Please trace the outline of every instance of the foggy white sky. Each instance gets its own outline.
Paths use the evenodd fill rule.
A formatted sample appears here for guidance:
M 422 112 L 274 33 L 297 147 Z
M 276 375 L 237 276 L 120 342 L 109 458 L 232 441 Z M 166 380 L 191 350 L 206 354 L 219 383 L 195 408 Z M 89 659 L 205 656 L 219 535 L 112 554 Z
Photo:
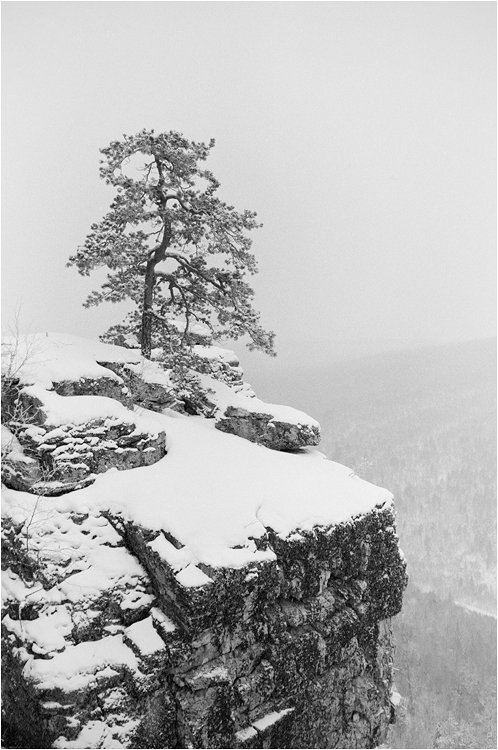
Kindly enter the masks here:
M 309 356 L 318 361 L 396 347 L 482 337 L 495 334 L 495 21 L 496 5 L 491 2 L 415 2 L 329 3 L 7 2 L 3 6 L 3 326 L 7 328 L 19 303 L 24 328 L 95 335 L 119 319 L 119 309 L 111 306 L 84 311 L 80 303 L 96 284 L 63 265 L 110 202 L 112 194 L 98 178 L 98 150 L 111 140 L 140 129 L 179 130 L 192 139 L 218 142 L 208 165 L 222 183 L 222 197 L 239 208 L 255 209 L 265 227 L 254 235 L 254 248 L 261 270 L 254 283 L 265 326 L 275 329 L 282 366 L 293 367 Z

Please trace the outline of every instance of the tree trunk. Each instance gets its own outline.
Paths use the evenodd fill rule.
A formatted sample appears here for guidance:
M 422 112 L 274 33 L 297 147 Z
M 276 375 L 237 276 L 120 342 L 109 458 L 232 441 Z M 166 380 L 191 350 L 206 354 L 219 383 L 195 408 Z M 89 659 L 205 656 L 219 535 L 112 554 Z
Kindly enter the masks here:
M 152 320 L 153 298 L 153 291 L 155 279 L 154 273 L 155 263 L 154 259 L 150 259 L 147 264 L 145 278 L 142 318 L 141 331 L 141 352 L 143 357 L 150 359 L 152 346 Z

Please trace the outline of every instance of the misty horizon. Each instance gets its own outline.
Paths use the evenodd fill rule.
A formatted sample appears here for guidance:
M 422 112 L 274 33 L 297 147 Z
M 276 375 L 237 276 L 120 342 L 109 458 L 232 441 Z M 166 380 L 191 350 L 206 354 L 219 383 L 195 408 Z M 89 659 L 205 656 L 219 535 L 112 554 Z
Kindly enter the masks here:
M 126 305 L 106 305 L 86 311 L 81 305 L 89 291 L 97 287 L 101 271 L 85 279 L 64 264 L 107 208 L 113 194 L 98 176 L 99 151 L 113 138 L 145 128 L 182 131 L 186 137 L 217 141 L 206 164 L 221 181 L 220 196 L 237 207 L 256 210 L 263 227 L 251 233 L 260 273 L 252 280 L 264 326 L 277 332 L 278 367 L 289 369 L 304 358 L 325 362 L 383 351 L 496 335 L 495 298 L 495 128 L 496 74 L 494 62 L 495 6 L 491 3 L 12 3 L 3 6 L 3 322 L 7 329 L 20 307 L 22 329 L 60 331 L 96 336 L 121 318 Z M 248 366 L 267 366 L 260 357 L 244 354 Z M 175 29 L 166 46 L 160 42 L 162 28 Z M 197 54 L 182 54 L 185 40 Z M 244 350 L 239 341 L 234 347 L 241 357 Z M 49 290 L 38 282 L 49 278 Z

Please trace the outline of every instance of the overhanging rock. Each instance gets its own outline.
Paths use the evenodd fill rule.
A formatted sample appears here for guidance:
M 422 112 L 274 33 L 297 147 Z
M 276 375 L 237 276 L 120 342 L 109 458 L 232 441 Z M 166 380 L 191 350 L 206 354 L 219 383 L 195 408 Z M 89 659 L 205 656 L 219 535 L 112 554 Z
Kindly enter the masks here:
M 267 548 L 275 558 L 237 570 L 204 568 L 197 574 L 177 572 L 153 534 L 115 517 L 62 517 L 53 532 L 33 541 L 33 560 L 43 546 L 52 548 L 63 530 L 71 543 L 83 543 L 82 572 L 66 571 L 64 565 L 46 564 L 51 576 L 26 609 L 19 607 L 19 592 L 24 589 L 25 597 L 40 585 L 35 564 L 30 581 L 14 556 L 8 559 L 4 657 L 5 701 L 11 732 L 24 739 L 23 747 L 108 747 L 119 741 L 123 747 L 371 747 L 384 739 L 391 717 L 392 644 L 389 618 L 399 611 L 405 581 L 405 565 L 398 551 L 391 508 L 383 508 L 329 529 L 318 528 L 282 539 L 268 529 Z M 37 717 L 36 725 L 25 726 L 25 709 Z M 86 533 L 92 528 L 99 531 L 97 542 Z M 182 548 L 166 540 L 180 555 Z M 13 536 L 8 549 L 17 545 Z
M 278 418 L 271 413 L 254 411 L 238 406 L 228 406 L 222 417 L 216 421 L 216 429 L 235 435 L 276 450 L 297 450 L 304 447 L 318 445 L 320 441 L 320 430 L 317 424 L 298 417 L 295 422 L 286 421 Z
M 19 385 L 31 423 L 5 432 L 9 487 L 3 497 L 3 702 L 6 746 L 34 747 L 214 748 L 373 747 L 384 742 L 392 714 L 391 697 L 393 658 L 390 618 L 400 610 L 406 581 L 405 562 L 398 545 L 392 496 L 314 451 L 304 451 L 281 430 L 278 451 L 265 448 L 264 435 L 270 424 L 308 425 L 310 442 L 318 438 L 312 420 L 294 410 L 269 406 L 227 384 L 227 368 L 219 368 L 219 379 L 208 376 L 219 421 L 230 406 L 249 413 L 232 413 L 233 419 L 261 420 L 260 432 L 244 441 L 215 428 L 214 420 L 128 409 L 119 399 L 87 393 L 104 378 L 102 362 L 113 363 L 112 387 L 124 395 L 122 370 L 144 368 L 138 354 L 114 347 L 58 339 L 56 345 L 77 348 L 69 363 L 40 354 L 40 369 L 20 374 Z M 71 476 L 54 491 L 42 469 L 49 465 L 61 472 L 64 462 L 74 472 L 83 453 L 89 474 Z M 152 368 L 147 377 L 158 384 L 168 375 Z M 24 473 L 24 486 L 12 478 Z

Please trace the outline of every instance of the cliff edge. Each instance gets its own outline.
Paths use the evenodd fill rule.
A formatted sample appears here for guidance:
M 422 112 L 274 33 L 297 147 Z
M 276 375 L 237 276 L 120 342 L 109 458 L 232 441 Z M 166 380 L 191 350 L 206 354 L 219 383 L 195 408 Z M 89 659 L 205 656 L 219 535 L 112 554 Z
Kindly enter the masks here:
M 158 362 L 143 361 L 137 349 L 100 343 L 61 334 L 39 335 L 6 345 L 2 416 L 3 542 L 3 699 L 5 746 L 31 748 L 237 748 L 374 747 L 383 742 L 394 712 L 391 700 L 393 649 L 389 619 L 400 611 L 406 580 L 405 565 L 396 534 L 392 496 L 317 452 L 320 425 L 300 411 L 260 401 L 244 381 L 236 355 L 213 345 L 200 331 L 196 346 L 197 370 L 190 388 L 176 384 Z

